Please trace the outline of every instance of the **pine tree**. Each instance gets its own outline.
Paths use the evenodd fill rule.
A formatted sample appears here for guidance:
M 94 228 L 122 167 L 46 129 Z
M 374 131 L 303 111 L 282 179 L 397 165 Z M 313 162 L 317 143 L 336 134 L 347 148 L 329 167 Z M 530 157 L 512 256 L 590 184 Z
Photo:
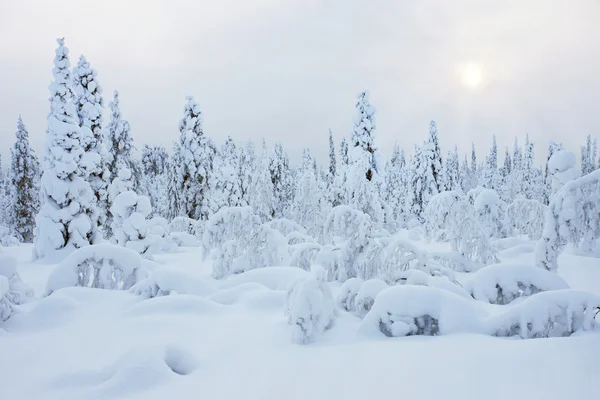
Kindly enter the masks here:
M 395 143 L 390 161 L 387 163 L 385 176 L 386 184 L 386 202 L 390 208 L 392 213 L 391 218 L 396 226 L 401 226 L 404 222 L 403 216 L 405 196 L 406 196 L 406 182 L 405 173 L 406 164 L 404 151 L 400 150 L 399 146 Z
M 369 215 L 376 223 L 383 222 L 384 213 L 379 191 L 382 180 L 378 174 L 377 161 L 375 155 L 376 149 L 374 145 L 375 129 L 375 109 L 370 105 L 368 92 L 361 92 L 358 96 L 352 134 L 352 149 L 350 155 L 350 165 L 347 184 L 346 198 L 352 207 Z
M 586 175 L 592 172 L 595 168 L 595 155 L 592 154 L 592 148 L 591 135 L 587 135 L 586 145 L 581 147 L 581 176 Z
M 105 133 L 105 141 L 108 148 L 106 162 L 106 166 L 111 175 L 108 190 L 108 199 L 107 218 L 104 226 L 107 237 L 112 237 L 112 231 L 111 226 L 113 217 L 110 211 L 110 206 L 119 194 L 128 191 L 138 192 L 139 188 L 139 179 L 135 179 L 141 175 L 139 166 L 134 157 L 136 151 L 130 131 L 130 126 L 128 121 L 122 118 L 118 91 L 114 91 L 114 100 L 108 105 L 111 111 L 111 118 Z
M 164 146 L 152 146 L 144 145 L 142 150 L 141 159 L 141 165 L 143 177 L 140 189 L 150 200 L 152 208 L 153 214 L 166 218 L 170 217 L 169 206 L 168 191 L 170 172 L 169 174 L 170 166 L 169 156 Z
M 436 122 L 430 120 L 428 145 L 424 147 L 424 153 L 429 159 L 429 163 L 431 170 L 431 174 L 435 183 L 437 193 L 443 191 L 442 178 L 442 163 L 441 150 L 439 144 L 437 126 Z
M 347 204 L 346 198 L 347 186 L 347 182 L 349 166 L 349 162 L 348 145 L 346 139 L 342 138 L 340 145 L 339 153 L 340 157 L 340 163 L 334 182 L 331 195 L 333 198 L 332 206 L 335 207 L 343 204 Z
M 320 232 L 320 227 L 322 223 L 324 211 L 322 207 L 323 201 L 322 185 L 319 184 L 319 180 L 314 173 L 314 160 L 309 149 L 304 149 L 302 163 L 297 174 L 299 179 L 292 206 L 292 217 L 312 235 L 316 237 Z
M 455 145 L 454 151 L 448 151 L 447 160 L 445 165 L 444 172 L 445 179 L 444 186 L 445 190 L 461 190 L 460 179 L 460 174 L 459 159 L 458 150 Z
M 472 143 L 471 160 L 471 165 L 470 169 L 468 186 L 471 188 L 475 188 L 475 187 L 479 186 L 479 173 L 477 165 L 477 160 L 475 148 L 474 143 Z
M 173 150 L 170 164 L 168 167 L 168 174 L 167 197 L 168 201 L 167 212 L 167 218 L 171 220 L 181 215 L 180 205 L 182 204 L 180 197 L 180 194 L 178 182 L 180 174 L 180 169 L 182 164 L 180 146 L 178 142 L 173 142 Z
M 82 144 L 82 134 L 72 95 L 68 50 L 64 45 L 64 39 L 58 39 L 53 72 L 54 81 L 50 86 L 50 98 L 51 110 L 48 120 L 48 128 L 46 138 L 46 151 L 44 172 L 41 183 L 41 196 L 42 202 L 40 211 L 36 218 L 34 258 L 41 258 L 53 251 L 69 247 L 78 248 L 91 244 L 98 240 L 96 224 L 92 223 L 89 216 L 95 214 L 93 195 L 90 185 L 85 179 L 80 163 L 84 152 Z
M 292 200 L 294 195 L 292 179 L 288 156 L 283 149 L 281 143 L 276 143 L 270 159 L 269 168 L 274 191 L 274 218 L 281 218 L 289 215 Z
M 328 180 L 328 184 L 330 188 L 332 186 L 336 176 L 337 162 L 336 163 L 335 147 L 334 143 L 331 128 L 329 131 L 329 163 Z
M 552 185 L 553 177 L 549 169 L 549 161 L 553 154 L 560 150 L 563 150 L 562 144 L 558 144 L 551 140 L 549 143 L 548 151 L 544 173 L 544 177 L 543 179 L 544 183 L 543 198 L 543 203 L 548 206 L 550 199 L 551 194 L 552 196 Z
M 261 221 L 265 222 L 271 220 L 274 214 L 274 190 L 269 171 L 269 157 L 265 141 L 263 138 L 262 150 L 261 154 L 256 159 L 254 169 L 254 176 L 248 193 L 249 197 L 249 205 L 253 207 L 255 214 L 259 216 Z
M 470 190 L 474 187 L 471 185 L 472 179 L 471 175 L 472 173 L 467 156 L 465 153 L 463 162 L 460 168 L 460 186 L 463 192 L 467 193 Z
M 238 151 L 232 138 L 229 136 L 214 159 L 214 170 L 219 173 L 214 174 L 210 182 L 211 192 L 210 190 L 212 210 L 214 214 L 224 207 L 234 207 L 241 206 L 241 183 L 239 175 L 239 166 Z
M 82 166 L 86 179 L 90 184 L 95 198 L 98 215 L 91 217 L 100 229 L 106 221 L 108 202 L 109 172 L 106 165 L 106 153 L 102 128 L 103 122 L 104 101 L 102 95 L 102 88 L 98 82 L 96 70 L 93 69 L 82 54 L 77 65 L 73 70 L 74 99 L 84 140 L 82 144 L 85 152 L 83 157 Z
M 16 141 L 11 151 L 12 156 L 10 174 L 10 183 L 14 192 L 10 206 L 11 208 L 13 225 L 12 230 L 19 241 L 27 243 L 31 243 L 34 238 L 35 216 L 39 210 L 39 189 L 36 174 L 39 170 L 38 162 L 33 150 L 30 146 L 28 133 L 19 114 L 16 135 Z
M 186 98 L 186 104 L 184 108 L 184 115 L 179 124 L 180 138 L 180 149 L 181 165 L 179 169 L 178 182 L 180 192 L 180 212 L 192 219 L 205 220 L 209 219 L 211 206 L 209 196 L 210 175 L 212 171 L 214 157 L 216 153 L 216 149 L 212 141 L 204 133 L 202 127 L 203 117 L 198 103 L 191 96 Z
M 600 166 L 597 162 L 598 146 L 597 140 L 598 139 L 594 138 L 592 146 L 592 150 L 590 160 L 591 158 L 591 167 L 592 171 L 594 171 L 599 168 L 600 168 Z
M 240 163 L 239 170 L 241 193 L 241 200 L 243 205 L 250 205 L 250 191 L 251 193 L 254 177 L 254 170 L 256 163 L 256 157 L 254 143 L 250 140 L 245 144 L 247 145 L 241 147 L 240 152 Z

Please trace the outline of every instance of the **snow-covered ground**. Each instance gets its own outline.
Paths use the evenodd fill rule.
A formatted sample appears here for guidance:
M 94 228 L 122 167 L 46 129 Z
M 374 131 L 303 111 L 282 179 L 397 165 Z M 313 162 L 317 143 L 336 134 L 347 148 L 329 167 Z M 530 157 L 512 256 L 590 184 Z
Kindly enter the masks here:
M 23 245 L 2 250 L 18 259 L 21 279 L 34 289 L 37 299 L 21 306 L 22 312 L 10 318 L 0 329 L 0 399 L 176 399 L 199 398 L 222 399 L 376 399 L 383 398 L 420 399 L 500 399 L 515 398 L 538 399 L 600 399 L 600 332 L 586 332 L 563 338 L 520 340 L 465 333 L 432 337 L 416 336 L 392 338 L 381 335 L 366 335 L 360 330 L 361 320 L 354 314 L 338 308 L 335 324 L 313 343 L 301 346 L 291 342 L 291 329 L 284 314 L 287 286 L 306 273 L 298 268 L 262 268 L 219 281 L 211 278 L 211 264 L 203 261 L 199 247 L 179 248 L 176 253 L 155 256 L 157 278 L 177 294 L 149 299 L 124 291 L 73 287 L 58 290 L 48 297 L 42 297 L 49 275 L 56 265 L 30 262 L 32 246 Z M 558 274 L 570 287 L 600 294 L 600 259 L 577 255 L 568 250 L 560 256 Z M 534 266 L 534 243 L 525 239 L 512 239 L 499 254 L 502 264 Z M 444 244 L 419 244 L 435 251 L 447 250 Z M 331 288 L 335 298 L 341 284 L 332 282 Z

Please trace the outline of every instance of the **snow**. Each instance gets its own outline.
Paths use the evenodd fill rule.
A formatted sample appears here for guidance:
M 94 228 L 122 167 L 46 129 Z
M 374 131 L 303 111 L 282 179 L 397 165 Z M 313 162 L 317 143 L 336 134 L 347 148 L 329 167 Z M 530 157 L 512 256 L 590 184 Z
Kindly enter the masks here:
M 496 265 L 489 265 L 477 271 L 472 277 L 468 283 L 467 288 L 475 299 L 488 302 L 494 304 L 507 304 L 517 299 L 530 296 L 539 292 L 551 290 L 567 289 L 569 287 L 563 279 L 555 274 L 536 267 L 517 264 L 509 265 L 500 264 Z
M 594 305 L 600 290 L 597 259 L 580 256 L 568 250 L 559 256 L 559 273 L 573 287 L 596 291 L 596 295 L 578 290 L 556 290 L 537 294 L 513 305 L 497 306 L 462 297 L 439 289 L 411 285 L 393 286 L 379 293 L 376 304 L 387 291 L 409 290 L 402 303 L 393 302 L 394 311 L 426 311 L 439 316 L 442 335 L 433 338 L 413 337 L 390 339 L 369 323 L 370 313 L 362 321 L 351 313 L 337 312 L 334 325 L 317 335 L 308 346 L 298 346 L 290 341 L 292 328 L 282 314 L 287 290 L 297 282 L 308 279 L 311 273 L 296 267 L 273 267 L 256 269 L 221 280 L 211 278 L 210 263 L 202 262 L 202 250 L 193 247 L 154 257 L 156 266 L 147 276 L 171 294 L 151 299 L 126 291 L 71 287 L 55 291 L 52 295 L 23 305 L 20 312 L 0 324 L 0 353 L 11 363 L 0 363 L 0 382 L 2 394 L 10 398 L 74 399 L 87 398 L 106 399 L 125 398 L 130 399 L 187 398 L 192 392 L 223 399 L 237 399 L 292 398 L 328 399 L 333 398 L 359 399 L 390 396 L 401 384 L 403 399 L 444 398 L 452 387 L 452 396 L 466 399 L 507 398 L 517 392 L 528 398 L 562 399 L 575 395 L 593 399 L 598 393 L 595 385 L 600 335 L 592 331 L 563 338 L 511 340 L 495 337 L 492 329 L 532 320 L 535 332 L 523 331 L 525 338 L 536 332 L 544 333 L 544 316 L 559 315 L 567 308 L 580 332 L 591 319 L 582 312 L 582 305 Z M 31 244 L 2 250 L 18 260 L 17 272 L 41 294 L 53 265 L 29 262 Z M 515 264 L 524 255 L 519 253 L 503 262 Z M 411 324 L 398 324 L 394 333 L 399 334 Z M 361 379 L 347 379 L 356 374 L 356 368 L 361 368 Z M 330 284 L 333 294 L 343 292 L 336 284 Z M 414 243 L 429 250 L 435 244 Z M 410 360 L 409 366 L 399 366 L 398 360 Z M 522 334 L 519 328 L 513 331 L 517 338 Z M 531 250 L 525 256 L 533 261 Z
M 387 283 L 380 279 L 370 279 L 362 283 L 355 298 L 355 304 L 354 308 L 357 315 L 362 318 L 368 313 L 375 301 L 380 292 L 381 292 L 388 287 Z

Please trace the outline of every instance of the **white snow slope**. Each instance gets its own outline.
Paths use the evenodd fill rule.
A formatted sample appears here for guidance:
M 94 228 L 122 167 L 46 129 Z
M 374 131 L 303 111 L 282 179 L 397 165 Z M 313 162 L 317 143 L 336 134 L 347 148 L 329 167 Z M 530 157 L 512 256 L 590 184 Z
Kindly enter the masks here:
M 380 335 L 360 335 L 361 320 L 352 313 L 338 309 L 335 324 L 309 345 L 296 345 L 290 339 L 291 331 L 283 312 L 287 287 L 307 273 L 302 270 L 282 267 L 257 270 L 222 281 L 212 279 L 210 263 L 203 264 L 199 248 L 180 248 L 177 253 L 156 256 L 154 267 L 160 272 L 152 283 L 177 293 L 151 299 L 124 291 L 73 287 L 58 290 L 48 297 L 41 297 L 53 265 L 28 262 L 32 246 L 23 245 L 3 250 L 19 260 L 19 272 L 24 282 L 34 288 L 37 299 L 20 306 L 19 313 L 0 326 L 0 399 L 131 399 L 303 399 L 381 399 L 388 398 L 417 399 L 559 399 L 600 398 L 600 332 L 586 332 L 563 338 L 520 340 L 461 333 L 432 337 L 417 336 L 390 338 Z M 600 260 L 565 252 L 559 259 L 559 275 L 573 288 L 600 293 Z M 523 241 L 499 253 L 502 263 L 534 265 L 532 242 Z M 340 285 L 335 283 L 330 285 L 336 297 Z

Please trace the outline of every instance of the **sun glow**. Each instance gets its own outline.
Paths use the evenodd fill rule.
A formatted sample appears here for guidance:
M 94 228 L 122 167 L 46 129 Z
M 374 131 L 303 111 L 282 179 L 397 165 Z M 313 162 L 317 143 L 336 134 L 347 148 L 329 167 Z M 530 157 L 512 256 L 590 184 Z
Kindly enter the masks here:
M 471 89 L 475 89 L 479 87 L 483 78 L 482 69 L 480 65 L 475 63 L 470 63 L 465 65 L 461 73 L 462 83 L 467 87 Z

